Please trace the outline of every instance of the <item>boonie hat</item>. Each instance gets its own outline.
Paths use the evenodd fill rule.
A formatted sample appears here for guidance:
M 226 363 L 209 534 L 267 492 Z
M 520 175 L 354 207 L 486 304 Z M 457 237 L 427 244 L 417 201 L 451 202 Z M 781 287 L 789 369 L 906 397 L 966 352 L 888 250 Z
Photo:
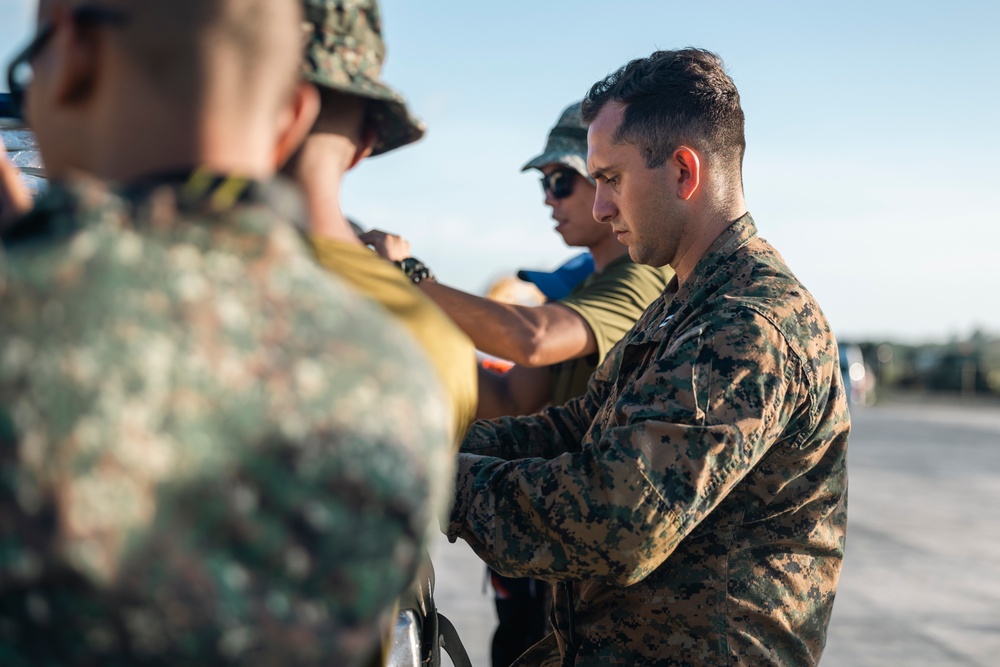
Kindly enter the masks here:
M 372 155 L 378 155 L 421 139 L 426 130 L 425 124 L 410 113 L 403 96 L 379 80 L 386 55 L 382 31 L 381 13 L 376 0 L 303 0 L 306 38 L 302 77 L 316 85 L 366 98 L 379 103 L 371 105 L 370 118 L 378 134 Z
M 576 102 L 565 109 L 556 124 L 551 130 L 543 153 L 535 157 L 522 167 L 521 172 L 532 168 L 539 169 L 548 164 L 561 164 L 573 169 L 593 183 L 586 166 L 587 160 L 587 124 L 583 121 L 581 113 L 581 102 Z

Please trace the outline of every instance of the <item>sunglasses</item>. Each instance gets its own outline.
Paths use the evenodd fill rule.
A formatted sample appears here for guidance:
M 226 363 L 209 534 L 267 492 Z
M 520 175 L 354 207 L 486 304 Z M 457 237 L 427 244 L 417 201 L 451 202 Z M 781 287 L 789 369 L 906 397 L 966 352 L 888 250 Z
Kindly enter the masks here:
M 7 70 L 7 79 L 9 92 L 3 112 L 9 118 L 24 119 L 24 103 L 25 93 L 33 78 L 32 62 L 44 49 L 55 33 L 57 24 L 52 21 L 41 25 L 35 36 L 22 51 L 13 58 Z M 78 5 L 69 12 L 69 19 L 77 25 L 88 27 L 102 24 L 116 26 L 126 24 L 127 16 L 123 12 L 98 6 Z
M 569 197 L 573 192 L 576 173 L 573 169 L 559 169 L 547 175 L 543 175 L 540 180 L 544 191 L 550 194 L 556 199 L 563 199 Z

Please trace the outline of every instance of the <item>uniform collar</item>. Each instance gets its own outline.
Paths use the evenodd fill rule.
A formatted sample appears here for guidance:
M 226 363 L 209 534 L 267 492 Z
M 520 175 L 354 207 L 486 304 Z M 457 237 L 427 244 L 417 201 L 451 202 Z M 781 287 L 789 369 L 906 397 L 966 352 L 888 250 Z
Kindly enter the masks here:
M 263 181 L 196 168 L 178 170 L 151 175 L 122 186 L 110 186 L 90 176 L 76 175 L 62 182 L 54 182 L 36 202 L 32 210 L 0 233 L 0 244 L 10 246 L 41 237 L 61 236 L 71 233 L 82 224 L 81 216 L 72 214 L 107 205 L 133 210 L 144 206 L 151 198 L 165 190 L 173 193 L 172 200 L 180 212 L 197 216 L 220 216 L 239 206 L 248 205 L 264 206 L 276 212 L 278 216 L 304 232 L 307 225 L 304 203 L 295 188 L 281 179 Z
M 656 306 L 647 311 L 648 320 L 643 327 L 636 327 L 637 334 L 629 343 L 640 343 L 664 340 L 673 335 L 678 324 L 684 321 L 688 314 L 699 308 L 718 285 L 725 283 L 730 277 L 726 270 L 732 256 L 757 236 L 757 229 L 750 214 L 746 213 L 728 226 L 713 243 L 697 264 L 686 282 L 680 286 L 676 274 L 667 285 Z
M 731 223 L 718 237 L 695 267 L 685 286 L 693 290 L 697 290 L 700 284 L 710 279 L 712 275 L 727 264 L 730 257 L 757 235 L 757 230 L 754 222 L 749 212 L 745 214 Z

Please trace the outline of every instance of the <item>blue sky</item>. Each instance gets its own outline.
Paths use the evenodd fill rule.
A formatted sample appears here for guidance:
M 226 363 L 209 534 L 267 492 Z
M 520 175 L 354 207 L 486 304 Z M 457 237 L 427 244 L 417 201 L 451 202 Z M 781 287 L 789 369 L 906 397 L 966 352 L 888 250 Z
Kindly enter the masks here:
M 565 105 L 583 96 L 591 84 L 628 60 L 658 49 L 697 45 L 720 53 L 740 89 L 747 120 L 746 197 L 762 236 L 774 243 L 818 299 L 841 337 L 887 336 L 916 342 L 965 335 L 977 327 L 1000 333 L 1000 216 L 994 203 L 1000 162 L 1000 50 L 995 45 L 1000 2 L 708 2 L 697 4 L 657 0 L 505 2 L 383 0 L 382 4 L 389 54 L 384 78 L 408 97 L 414 111 L 428 122 L 429 134 L 421 143 L 363 163 L 348 179 L 346 209 L 365 226 L 400 232 L 412 241 L 414 254 L 430 264 L 443 282 L 481 293 L 492 278 L 524 266 L 550 268 L 573 254 L 554 232 L 534 174 L 520 174 L 520 165 L 541 150 L 549 128 Z M 0 56 L 5 62 L 31 29 L 32 0 L 0 0 Z

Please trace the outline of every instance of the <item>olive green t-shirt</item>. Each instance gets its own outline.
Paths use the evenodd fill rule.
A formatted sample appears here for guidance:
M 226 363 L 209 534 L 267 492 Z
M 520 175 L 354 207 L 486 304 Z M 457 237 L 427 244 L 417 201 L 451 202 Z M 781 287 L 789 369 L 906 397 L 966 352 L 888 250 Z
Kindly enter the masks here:
M 363 295 L 380 304 L 402 323 L 423 349 L 435 369 L 452 403 L 456 443 L 460 442 L 467 427 L 473 419 L 478 401 L 478 381 L 474 346 L 471 341 L 438 306 L 413 285 L 401 271 L 366 247 L 310 234 L 309 239 L 319 264 L 342 278 Z
M 584 394 L 591 375 L 612 347 L 630 330 L 649 304 L 661 294 L 674 274 L 670 266 L 654 267 L 636 263 L 626 254 L 610 263 L 603 271 L 590 275 L 567 296 L 555 302 L 571 309 L 582 317 L 594 332 L 598 349 L 595 354 L 551 365 L 552 405 L 560 405 L 577 396 Z

